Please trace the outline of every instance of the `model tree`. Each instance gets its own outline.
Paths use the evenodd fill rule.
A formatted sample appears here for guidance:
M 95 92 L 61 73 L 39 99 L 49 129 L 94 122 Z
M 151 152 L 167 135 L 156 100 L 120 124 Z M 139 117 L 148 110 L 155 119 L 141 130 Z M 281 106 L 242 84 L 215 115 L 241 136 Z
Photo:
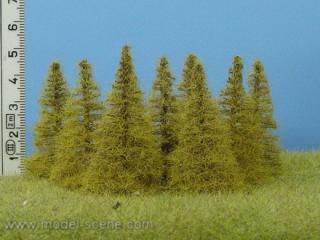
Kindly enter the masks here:
M 144 191 L 150 187 L 158 184 L 160 176 L 160 171 L 159 156 L 155 139 L 152 133 L 152 125 L 150 119 L 147 118 L 143 95 L 138 85 L 138 80 L 134 70 L 133 62 L 129 46 L 124 46 L 122 50 L 120 65 L 117 71 L 115 81 L 105 103 L 106 107 L 96 133 L 96 151 L 92 158 L 92 161 L 84 179 L 84 185 L 87 190 L 98 193 L 105 192 L 128 194 L 137 191 Z
M 280 149 L 278 141 L 278 138 L 273 131 L 277 129 L 277 124 L 273 116 L 273 112 L 272 97 L 271 97 L 269 84 L 264 71 L 264 66 L 260 60 L 256 60 L 253 65 L 252 73 L 249 76 L 250 96 L 253 101 L 254 107 L 253 111 L 259 115 L 262 127 L 263 128 L 262 133 L 260 136 L 260 140 L 263 145 L 263 160 L 271 175 L 275 175 L 279 173 L 281 164 L 280 163 Z
M 171 185 L 173 189 L 186 190 L 200 192 L 208 192 L 229 190 L 238 188 L 241 184 L 241 179 L 239 176 L 237 164 L 232 154 L 226 134 L 226 129 L 222 121 L 222 117 L 217 104 L 211 95 L 208 89 L 206 78 L 202 64 L 197 59 L 194 66 L 188 69 L 190 70 L 187 75 L 188 79 L 183 78 L 183 83 L 186 83 L 183 88 L 184 94 L 182 94 L 185 105 L 182 115 L 181 124 L 182 124 L 179 136 L 179 144 L 177 148 L 173 153 L 172 158 L 173 163 Z M 187 63 L 190 59 L 191 58 L 187 58 Z
M 34 139 L 35 153 L 26 160 L 26 172 L 35 176 L 47 178 L 49 175 L 51 168 L 54 163 L 54 159 L 56 137 L 59 133 L 61 129 L 64 107 L 69 94 L 66 82 L 61 71 L 61 67 L 59 62 L 54 62 L 50 65 L 47 78 L 46 79 L 42 95 L 39 101 L 41 109 L 40 112 L 40 117 L 34 128 Z
M 153 84 L 151 97 L 150 100 L 150 110 L 157 139 L 157 142 L 161 151 L 162 167 L 162 172 L 161 181 L 162 185 L 167 185 L 170 176 L 169 175 L 170 165 L 169 160 L 169 156 L 176 147 L 178 142 L 177 131 L 177 105 L 176 96 L 174 95 L 173 82 L 174 78 L 172 74 L 170 69 L 168 60 L 164 57 L 162 57 L 157 68 L 157 76 Z

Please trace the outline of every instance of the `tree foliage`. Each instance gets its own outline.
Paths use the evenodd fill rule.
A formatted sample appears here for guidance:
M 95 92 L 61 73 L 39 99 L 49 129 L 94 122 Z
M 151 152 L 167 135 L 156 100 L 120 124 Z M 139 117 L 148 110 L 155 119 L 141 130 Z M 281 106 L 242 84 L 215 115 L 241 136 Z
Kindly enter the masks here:
M 229 76 L 226 87 L 220 92 L 221 99 L 220 104 L 229 128 L 229 137 L 231 140 L 231 144 L 234 155 L 241 168 L 246 182 L 252 184 L 259 184 L 265 177 L 265 170 L 262 163 L 262 146 L 258 138 L 261 133 L 261 126 L 259 117 L 253 110 L 253 102 L 247 95 L 243 83 L 243 76 L 242 72 L 243 68 L 242 60 L 238 55 L 234 59 L 232 67 L 229 70 Z
M 209 91 L 204 66 L 194 53 L 186 57 L 181 81 L 175 89 L 173 75 L 166 57 L 160 59 L 148 104 L 144 100 L 144 96 L 139 86 L 129 45 L 124 46 L 121 53 L 120 61 L 112 87 L 103 104 L 99 101 L 100 95 L 99 88 L 93 79 L 91 66 L 86 59 L 79 63 L 79 79 L 75 88 L 69 93 L 59 62 L 53 62 L 50 66 L 43 92 L 39 102 L 41 106 L 40 118 L 34 128 L 34 137 L 35 153 L 26 160 L 26 167 L 28 174 L 46 178 L 59 185 L 72 189 L 80 188 L 95 193 L 105 193 L 128 194 L 138 192 L 166 190 L 200 192 L 215 192 L 245 189 L 246 185 L 257 185 L 263 183 L 268 177 L 278 175 L 281 169 L 279 141 L 274 132 L 278 126 L 273 116 L 273 107 L 269 84 L 261 61 L 255 61 L 248 80 L 249 92 L 246 91 L 243 83 L 243 64 L 240 56 L 234 57 L 226 85 L 217 100 Z
M 280 169 L 280 149 L 278 141 L 278 137 L 274 134 L 274 130 L 277 128 L 277 124 L 273 116 L 273 108 L 272 101 L 269 84 L 264 71 L 264 66 L 260 60 L 256 60 L 253 65 L 252 73 L 249 75 L 250 97 L 252 98 L 254 106 L 253 107 L 253 112 L 259 116 L 262 127 L 262 132 L 260 136 L 260 140 L 263 147 L 263 160 L 267 168 L 271 175 L 275 175 L 279 173 Z
M 60 132 L 65 104 L 69 94 L 67 84 L 61 71 L 61 67 L 59 62 L 53 62 L 50 66 L 42 94 L 39 100 L 40 108 L 40 117 L 34 128 L 34 140 L 35 152 L 26 162 L 26 168 L 29 173 L 36 176 L 47 178 L 49 175 L 51 168 L 54 163 L 55 143 L 57 134 Z
M 190 90 L 192 82 L 193 76 L 193 72 L 194 68 L 197 64 L 199 60 L 197 56 L 193 54 L 189 54 L 186 59 L 184 65 L 184 67 L 182 76 L 182 80 L 178 87 L 179 91 L 180 91 L 180 95 L 182 98 L 185 97 L 190 94 Z
M 84 60 L 79 63 L 80 71 L 79 78 L 77 86 L 72 93 L 71 97 L 68 99 L 64 114 L 64 118 L 62 124 L 62 132 L 57 136 L 56 161 L 51 172 L 50 179 L 59 184 L 71 188 L 77 188 L 81 186 L 83 172 L 85 171 L 89 164 L 89 160 L 94 151 L 93 145 L 95 140 L 93 135 L 96 128 L 96 126 L 101 114 L 102 106 L 99 100 L 100 93 L 96 83 L 93 79 L 91 66 L 87 60 Z
M 135 73 L 129 46 L 125 46 L 122 50 L 120 65 L 116 74 L 116 79 L 108 96 L 106 102 L 106 109 L 96 132 L 96 150 L 84 179 L 85 188 L 90 191 L 99 193 L 102 192 L 121 193 L 126 194 L 138 191 L 143 191 L 156 184 L 159 178 L 160 171 L 159 156 L 152 130 L 151 120 L 147 118 L 143 95 L 138 85 L 138 81 Z
M 232 155 L 229 142 L 225 134 L 226 133 L 216 100 L 213 99 L 208 89 L 204 69 L 201 63 L 197 60 L 191 68 L 187 65 L 191 58 L 189 57 L 186 64 L 188 67 L 188 74 L 184 74 L 183 84 L 181 89 L 184 93 L 183 102 L 185 102 L 185 106 L 181 121 L 182 124 L 179 136 L 179 144 L 173 154 L 172 159 L 173 164 L 171 176 L 172 176 L 171 184 L 174 189 L 190 190 L 200 192 L 220 191 L 234 189 L 238 188 L 241 183 L 238 172 L 237 164 Z
M 151 96 L 149 101 L 150 103 L 150 110 L 157 142 L 161 152 L 162 166 L 162 172 L 161 181 L 162 185 L 167 185 L 169 178 L 169 168 L 170 170 L 169 156 L 176 147 L 178 143 L 177 130 L 177 105 L 176 96 L 174 95 L 173 82 L 174 78 L 172 74 L 170 69 L 168 60 L 164 57 L 162 57 L 157 68 L 157 76 L 153 84 Z

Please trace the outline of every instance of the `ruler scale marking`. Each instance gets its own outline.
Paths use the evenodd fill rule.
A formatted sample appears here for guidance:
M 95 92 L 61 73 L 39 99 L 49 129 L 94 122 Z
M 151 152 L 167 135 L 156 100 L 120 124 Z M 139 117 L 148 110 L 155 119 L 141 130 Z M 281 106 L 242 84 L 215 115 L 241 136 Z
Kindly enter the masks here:
M 26 153 L 25 104 L 25 100 L 26 96 L 25 89 L 25 35 L 24 37 L 25 27 L 24 0 L 0 0 L 1 27 L 0 25 L 1 42 L 1 115 L 1 175 L 19 175 L 23 170 L 24 166 L 22 161 Z

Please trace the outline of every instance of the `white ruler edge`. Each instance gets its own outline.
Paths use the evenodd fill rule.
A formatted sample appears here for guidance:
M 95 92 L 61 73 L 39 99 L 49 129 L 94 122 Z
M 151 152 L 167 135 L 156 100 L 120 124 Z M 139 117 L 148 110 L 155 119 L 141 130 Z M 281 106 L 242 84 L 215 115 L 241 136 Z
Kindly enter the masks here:
M 10 176 L 11 175 L 19 175 L 23 170 L 23 161 L 26 151 L 25 97 L 25 48 L 24 25 L 24 0 L 0 0 L 1 8 L 1 51 L 1 83 L 0 87 L 1 101 L 1 146 L 0 150 L 1 156 L 0 171 L 0 175 Z

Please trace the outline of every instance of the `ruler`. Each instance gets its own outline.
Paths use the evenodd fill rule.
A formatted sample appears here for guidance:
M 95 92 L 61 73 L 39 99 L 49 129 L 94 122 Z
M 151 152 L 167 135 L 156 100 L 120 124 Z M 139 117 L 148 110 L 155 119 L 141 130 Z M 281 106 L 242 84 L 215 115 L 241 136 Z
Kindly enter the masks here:
M 23 170 L 23 160 L 25 156 L 26 149 L 25 106 L 25 53 L 24 49 L 25 45 L 24 30 L 24 0 L 0 0 L 1 16 L 0 34 L 1 52 L 1 83 L 0 87 L 1 101 L 1 136 L 0 140 L 1 144 L 0 153 L 1 160 L 0 167 L 0 175 L 4 176 L 13 175 L 19 175 Z

